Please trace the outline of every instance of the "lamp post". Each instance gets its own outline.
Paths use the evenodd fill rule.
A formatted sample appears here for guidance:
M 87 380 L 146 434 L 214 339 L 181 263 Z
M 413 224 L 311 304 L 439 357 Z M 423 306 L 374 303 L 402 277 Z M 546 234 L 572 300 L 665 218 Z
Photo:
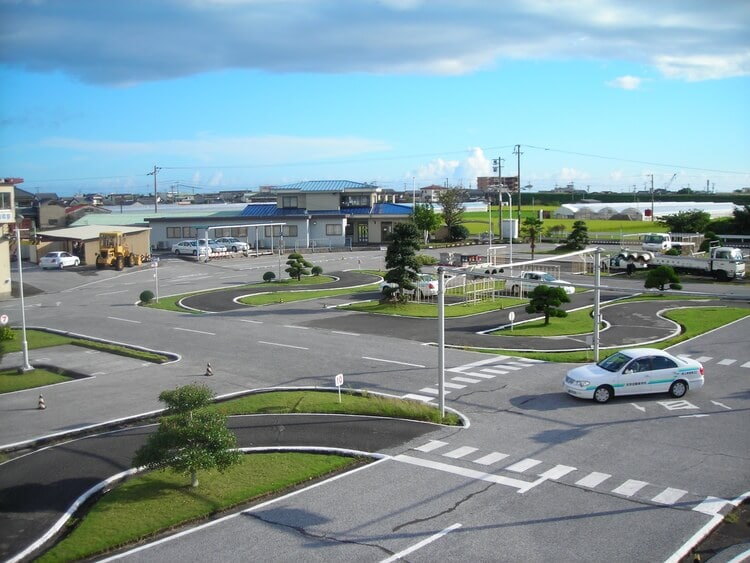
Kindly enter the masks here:
M 508 199 L 509 221 L 509 227 L 510 231 L 509 234 L 509 259 L 511 266 L 510 274 L 512 277 L 513 251 L 513 232 L 512 203 L 512 195 L 510 191 L 505 192 L 500 192 L 508 195 Z M 501 218 L 502 216 L 501 212 L 500 214 Z
M 20 236 L 20 223 L 16 223 L 16 252 L 18 264 L 19 280 L 19 287 L 21 303 L 22 331 L 22 341 L 23 363 L 21 370 L 25 372 L 30 371 L 34 369 L 29 362 L 28 345 L 27 341 L 26 326 L 25 307 L 23 281 Z

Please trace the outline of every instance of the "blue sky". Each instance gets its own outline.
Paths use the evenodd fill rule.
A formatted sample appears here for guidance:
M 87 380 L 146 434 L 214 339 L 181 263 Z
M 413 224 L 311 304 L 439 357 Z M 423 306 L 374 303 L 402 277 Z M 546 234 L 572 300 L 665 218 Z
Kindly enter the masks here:
M 750 186 L 750 3 L 743 0 L 702 1 L 680 0 L 521 0 L 517 1 L 371 0 L 0 0 L 0 177 L 24 177 L 22 188 L 66 195 L 82 192 L 147 192 L 153 189 L 152 167 L 158 166 L 159 190 L 202 191 L 249 189 L 304 180 L 343 179 L 408 190 L 429 184 L 475 186 L 477 176 L 493 175 L 492 159 L 503 158 L 503 175 L 515 175 L 518 161 L 512 149 L 521 144 L 521 183 L 542 191 L 573 182 L 576 187 L 626 192 L 649 187 L 652 173 L 655 187 L 690 188 L 723 192 Z

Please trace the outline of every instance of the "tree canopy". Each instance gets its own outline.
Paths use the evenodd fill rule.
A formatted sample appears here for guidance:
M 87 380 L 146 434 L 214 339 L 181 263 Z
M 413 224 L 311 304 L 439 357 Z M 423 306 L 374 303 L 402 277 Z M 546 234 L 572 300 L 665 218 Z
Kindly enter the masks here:
M 667 226 L 672 233 L 703 233 L 706 229 L 711 221 L 711 217 L 710 213 L 697 209 L 686 211 L 681 211 L 675 214 L 667 215 L 662 217 L 659 222 Z
M 573 224 L 571 233 L 567 236 L 565 247 L 571 250 L 583 250 L 589 243 L 588 228 L 585 222 L 581 220 L 577 220 Z
M 438 196 L 438 200 L 442 208 L 442 215 L 443 221 L 448 229 L 449 237 L 455 236 L 459 232 L 454 228 L 462 224 L 464 210 L 462 205 L 464 197 L 463 189 L 455 188 L 451 188 L 441 192 Z
M 436 213 L 432 204 L 416 204 L 413 209 L 412 219 L 417 228 L 423 233 L 424 237 L 423 239 L 425 243 L 428 242 L 430 234 L 440 227 L 442 219 L 438 213 Z
M 158 399 L 168 406 L 156 432 L 149 437 L 146 443 L 136 451 L 133 461 L 134 466 L 146 468 L 150 470 L 167 469 L 190 476 L 193 488 L 198 486 L 198 471 L 215 468 L 222 471 L 239 462 L 241 454 L 236 451 L 236 436 L 226 427 L 226 418 L 217 412 L 205 408 L 212 402 L 213 394 L 209 388 L 203 385 L 191 384 L 173 390 L 161 392 Z
M 672 267 L 667 265 L 662 265 L 650 270 L 649 271 L 644 285 L 645 289 L 656 288 L 664 292 L 665 286 L 669 285 L 669 288 L 676 290 L 682 289 L 679 278 Z
M 295 252 L 289 255 L 286 263 L 288 267 L 284 270 L 289 274 L 290 278 L 294 278 L 301 280 L 302 275 L 310 275 L 310 269 L 313 265 L 304 258 L 302 254 Z
M 562 287 L 552 287 L 545 285 L 537 285 L 529 295 L 530 301 L 525 310 L 528 313 L 544 313 L 544 324 L 548 325 L 551 317 L 567 317 L 567 312 L 560 308 L 561 304 L 570 302 L 569 298 Z
M 417 274 L 420 270 L 420 262 L 417 256 L 417 252 L 420 247 L 420 233 L 415 223 L 397 223 L 394 227 L 391 241 L 386 251 L 385 264 L 388 270 L 384 277 L 385 281 L 389 283 L 397 284 L 398 288 L 389 293 L 399 295 L 400 299 L 405 299 L 404 290 L 410 291 L 415 289 L 414 283 L 418 278 Z
M 530 243 L 531 259 L 534 260 L 536 242 L 542 234 L 543 223 L 538 217 L 528 217 L 524 219 L 521 229 L 521 239 Z

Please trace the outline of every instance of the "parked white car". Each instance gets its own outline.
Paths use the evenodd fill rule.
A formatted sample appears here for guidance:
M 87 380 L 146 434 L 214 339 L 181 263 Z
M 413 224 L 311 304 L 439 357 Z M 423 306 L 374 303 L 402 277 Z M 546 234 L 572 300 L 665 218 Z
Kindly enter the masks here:
M 250 246 L 247 242 L 242 241 L 235 237 L 222 237 L 215 239 L 216 243 L 224 245 L 227 249 L 233 252 L 240 252 L 249 250 Z
M 80 263 L 80 259 L 76 256 L 64 251 L 54 251 L 46 254 L 40 259 L 39 264 L 42 269 L 62 269 L 71 266 L 78 266 Z
M 704 368 L 701 363 L 693 359 L 674 356 L 662 350 L 649 348 L 637 348 L 616 352 L 598 363 L 581 366 L 568 371 L 563 383 L 566 392 L 576 397 L 595 400 L 600 403 L 605 403 L 615 396 L 651 393 L 668 393 L 676 398 L 682 397 L 689 389 L 700 389 L 704 383 Z
M 555 278 L 552 274 L 542 271 L 523 271 L 519 277 L 506 281 L 506 289 L 513 295 L 519 295 L 528 293 L 532 291 L 539 285 L 547 285 L 550 287 L 562 287 L 566 294 L 575 294 L 575 287 L 568 282 Z
M 201 246 L 205 246 L 207 243 L 212 253 L 218 253 L 227 252 L 227 247 L 213 239 L 205 240 L 207 239 L 199 239 L 197 243 Z
M 183 240 L 172 245 L 172 252 L 176 255 L 190 255 L 197 256 L 199 251 L 198 243 L 194 240 Z M 208 255 L 213 251 L 206 245 L 204 240 L 203 243 L 200 247 L 200 255 Z

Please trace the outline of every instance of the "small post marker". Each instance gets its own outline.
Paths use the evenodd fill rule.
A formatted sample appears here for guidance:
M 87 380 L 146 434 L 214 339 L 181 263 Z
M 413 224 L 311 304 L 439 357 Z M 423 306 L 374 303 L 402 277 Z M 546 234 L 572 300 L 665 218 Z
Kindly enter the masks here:
M 341 403 L 341 387 L 343 384 L 344 380 L 343 373 L 340 373 L 335 376 L 335 385 L 337 386 L 338 390 L 338 395 L 339 403 Z
M 46 409 L 46 405 L 43 397 L 41 393 L 39 396 L 38 403 L 38 410 L 42 410 Z
M 210 363 L 207 363 L 205 374 L 205 376 L 213 376 L 214 374 Z

